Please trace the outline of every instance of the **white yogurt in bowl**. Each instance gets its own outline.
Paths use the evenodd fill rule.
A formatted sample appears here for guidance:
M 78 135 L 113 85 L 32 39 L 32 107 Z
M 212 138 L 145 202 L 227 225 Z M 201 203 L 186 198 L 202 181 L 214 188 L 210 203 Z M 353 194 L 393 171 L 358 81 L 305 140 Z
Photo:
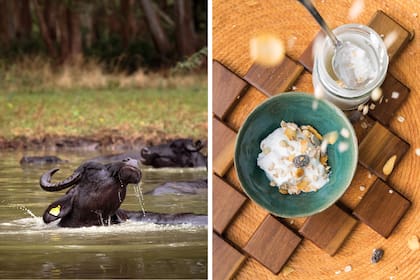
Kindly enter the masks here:
M 282 121 L 280 127 L 276 129 L 260 142 L 261 153 L 259 153 L 257 160 L 257 165 L 263 170 L 270 181 L 270 186 L 278 188 L 280 193 L 285 194 L 298 194 L 302 192 L 309 192 L 316 191 L 323 187 L 329 180 L 328 175 L 330 167 L 327 164 L 328 157 L 325 152 L 328 143 L 313 127 L 304 125 L 300 127 L 293 123 L 289 123 Z

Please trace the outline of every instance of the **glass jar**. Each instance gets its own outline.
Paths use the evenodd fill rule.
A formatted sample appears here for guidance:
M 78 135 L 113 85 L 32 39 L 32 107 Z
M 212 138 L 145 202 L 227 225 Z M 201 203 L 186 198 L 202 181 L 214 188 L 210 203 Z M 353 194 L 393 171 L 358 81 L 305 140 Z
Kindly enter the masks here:
M 339 27 L 333 30 L 334 33 L 341 42 L 349 41 L 365 51 L 373 73 L 372 78 L 363 87 L 355 89 L 345 87 L 339 80 L 335 74 L 332 67 L 332 60 L 334 52 L 334 47 L 330 39 L 327 36 L 314 55 L 313 80 L 313 84 L 316 91 L 321 90 L 324 98 L 330 101 L 343 110 L 351 110 L 368 101 L 370 97 L 371 92 L 382 84 L 386 76 L 389 60 L 385 44 L 382 39 L 374 30 L 367 26 L 356 24 L 347 24 Z

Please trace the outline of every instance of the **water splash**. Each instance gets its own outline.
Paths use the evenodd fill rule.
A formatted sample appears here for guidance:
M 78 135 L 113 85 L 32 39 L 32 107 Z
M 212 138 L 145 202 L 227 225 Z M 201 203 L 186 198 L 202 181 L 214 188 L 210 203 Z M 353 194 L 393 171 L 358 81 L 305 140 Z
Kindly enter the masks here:
M 10 206 L 15 207 L 18 209 L 23 211 L 27 214 L 33 218 L 37 218 L 37 216 L 29 209 L 25 206 L 24 205 L 16 204 L 10 204 Z
M 142 182 L 137 183 L 139 184 L 134 185 L 135 196 L 136 196 L 138 200 L 143 213 L 143 216 L 145 216 L 144 199 L 142 188 L 141 186 Z
M 36 219 L 32 218 L 24 218 L 15 220 L 5 223 L 0 223 L 0 236 L 21 235 L 21 234 L 28 235 L 39 235 L 60 234 L 61 237 L 64 234 L 71 236 L 86 236 L 86 237 L 102 235 L 106 234 L 111 235 L 132 234 L 151 232 L 163 232 L 178 231 L 194 233 L 197 232 L 207 231 L 208 225 L 202 225 L 185 224 L 167 225 L 157 224 L 146 222 L 140 222 L 128 220 L 121 224 L 108 226 L 97 226 L 74 228 L 58 227 L 58 221 L 48 224 L 44 223 L 41 217 L 37 217 Z

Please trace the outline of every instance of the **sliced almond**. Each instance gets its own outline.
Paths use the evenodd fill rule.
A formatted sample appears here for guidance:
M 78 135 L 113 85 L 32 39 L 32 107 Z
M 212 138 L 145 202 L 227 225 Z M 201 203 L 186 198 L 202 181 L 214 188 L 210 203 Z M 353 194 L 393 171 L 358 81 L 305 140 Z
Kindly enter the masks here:
M 326 154 L 325 155 L 321 155 L 320 158 L 320 163 L 325 166 L 327 165 L 328 157 Z
M 300 141 L 301 147 L 300 152 L 303 154 L 307 151 L 308 147 L 308 141 L 306 140 L 302 140 Z
M 303 180 L 297 184 L 297 189 L 299 190 L 303 190 L 307 188 L 309 184 L 309 182 L 305 180 Z
M 286 127 L 285 130 L 285 132 L 284 132 L 286 136 L 289 140 L 295 140 L 296 138 L 296 130 L 294 130 L 288 127 Z
M 302 129 L 305 129 L 309 131 L 314 135 L 320 140 L 324 139 L 323 138 L 322 136 L 316 129 L 309 125 L 305 125 L 307 126 L 302 126 Z
M 297 168 L 295 173 L 295 177 L 298 178 L 302 177 L 304 174 L 304 169 L 302 168 Z
M 291 267 L 287 265 L 286 266 L 285 265 L 281 271 L 281 274 L 285 276 L 286 276 L 295 271 L 296 270 Z
M 288 194 L 288 191 L 285 189 L 283 189 L 279 188 L 279 192 L 282 194 Z
M 383 167 L 382 172 L 383 170 L 383 174 L 388 175 L 393 171 L 394 167 L 397 157 L 397 155 L 392 155 L 387 161 Z

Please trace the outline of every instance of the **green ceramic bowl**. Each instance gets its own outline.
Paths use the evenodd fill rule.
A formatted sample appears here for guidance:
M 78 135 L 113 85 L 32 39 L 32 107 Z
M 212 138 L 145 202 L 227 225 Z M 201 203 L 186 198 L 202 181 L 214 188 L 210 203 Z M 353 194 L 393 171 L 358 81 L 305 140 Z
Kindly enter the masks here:
M 245 192 L 253 201 L 273 214 L 282 217 L 298 217 L 309 216 L 322 211 L 330 206 L 342 196 L 350 184 L 356 169 L 358 157 L 358 148 L 354 129 L 342 111 L 334 105 L 325 100 L 317 100 L 310 94 L 293 92 L 280 94 L 267 100 L 257 107 L 248 117 L 239 132 L 236 141 L 234 161 L 238 177 Z M 257 157 L 260 152 L 260 142 L 274 130 L 280 126 L 281 120 L 302 125 L 308 124 L 314 127 L 323 135 L 331 131 L 340 131 L 344 127 L 351 133 L 347 139 L 341 135 L 334 145 L 329 145 L 327 152 L 329 158 L 328 162 L 331 167 L 329 182 L 316 192 L 309 192 L 296 195 L 283 195 L 279 193 L 277 188 L 270 187 L 270 183 L 263 170 L 257 166 Z M 341 153 L 338 148 L 340 142 L 348 142 L 349 148 Z M 318 102 L 316 110 L 313 109 L 313 102 Z

